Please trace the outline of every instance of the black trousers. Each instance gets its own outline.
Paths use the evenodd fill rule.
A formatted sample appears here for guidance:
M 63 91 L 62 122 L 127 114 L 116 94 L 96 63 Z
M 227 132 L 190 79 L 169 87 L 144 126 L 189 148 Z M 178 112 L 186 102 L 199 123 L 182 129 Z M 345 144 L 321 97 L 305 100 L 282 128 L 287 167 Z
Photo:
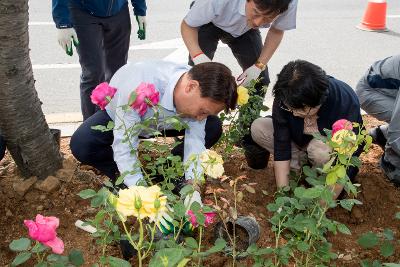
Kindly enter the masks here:
M 263 46 L 261 35 L 259 29 L 252 29 L 238 37 L 234 37 L 230 34 L 217 27 L 212 22 L 201 26 L 198 31 L 198 39 L 199 45 L 203 52 L 212 60 L 220 40 L 229 46 L 234 56 L 237 60 L 243 71 L 253 65 L 258 59 L 261 53 Z M 260 75 L 263 85 L 268 85 L 270 82 L 268 71 L 266 68 Z M 194 65 L 189 55 L 189 65 Z
M 80 88 L 81 108 L 84 121 L 98 110 L 98 107 L 91 102 L 90 96 L 94 88 L 100 83 L 106 81 L 108 82 L 116 71 L 127 62 L 131 29 L 131 22 L 128 7 L 128 3 L 116 15 L 109 17 L 95 17 L 77 7 L 71 6 L 70 11 L 71 20 L 74 26 L 79 42 L 77 49 L 79 55 L 79 59 L 82 71 L 80 81 Z
M 118 176 L 118 167 L 114 160 L 112 147 L 113 139 L 113 131 L 102 132 L 100 131 L 91 129 L 92 126 L 101 125 L 106 126 L 111 119 L 105 110 L 100 110 L 83 122 L 71 137 L 70 146 L 73 155 L 81 162 L 87 165 L 93 166 L 114 181 Z M 211 148 L 219 139 L 222 134 L 222 124 L 217 116 L 208 116 L 205 128 L 205 144 L 206 148 Z M 181 156 L 183 159 L 184 141 L 173 149 L 172 154 Z M 184 131 L 168 130 L 164 130 L 167 137 L 184 135 Z

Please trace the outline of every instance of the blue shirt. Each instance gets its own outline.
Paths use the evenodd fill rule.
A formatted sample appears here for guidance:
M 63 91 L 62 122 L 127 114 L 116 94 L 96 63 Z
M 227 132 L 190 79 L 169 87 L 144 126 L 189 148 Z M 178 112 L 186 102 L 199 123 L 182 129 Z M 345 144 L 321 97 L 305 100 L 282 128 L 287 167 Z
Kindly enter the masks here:
M 245 10 L 246 0 L 196 0 L 186 16 L 185 16 L 184 20 L 190 27 L 198 27 L 212 22 L 217 27 L 229 33 L 234 37 L 239 37 L 251 29 L 247 24 L 247 20 Z M 261 26 L 261 28 L 266 28 L 273 27 L 280 30 L 285 30 L 296 29 L 297 0 L 292 0 L 289 5 L 288 10 L 277 16 L 273 22 Z
M 113 132 L 115 137 L 113 143 L 114 159 L 120 172 L 131 171 L 135 171 L 135 173 L 126 176 L 124 182 L 128 186 L 135 185 L 143 176 L 138 165 L 138 161 L 137 154 L 132 154 L 131 149 L 137 150 L 139 142 L 138 136 L 133 136 L 130 140 L 132 147 L 126 142 L 122 142 L 125 140 L 123 127 L 131 127 L 145 119 L 153 116 L 154 112 L 150 107 L 142 117 L 133 108 L 123 112 L 121 106 L 128 104 L 130 93 L 135 90 L 140 83 L 144 82 L 154 84 L 156 89 L 160 93 L 159 110 L 159 118 L 161 122 L 167 118 L 177 114 L 174 104 L 173 95 L 175 87 L 179 79 L 182 75 L 190 70 L 190 66 L 160 60 L 158 61 L 141 62 L 133 64 L 129 63 L 120 68 L 114 75 L 110 82 L 110 86 L 115 87 L 117 91 L 110 103 L 106 107 L 106 111 L 115 124 Z M 184 162 L 186 162 L 190 156 L 199 154 L 205 150 L 205 126 L 206 120 L 201 121 L 197 121 L 193 119 L 185 118 L 182 120 L 190 126 L 185 130 L 184 155 Z M 196 177 L 200 177 L 202 172 L 200 164 L 192 164 L 187 170 L 185 174 L 186 179 L 192 179 Z M 164 129 L 173 129 L 172 126 L 164 125 Z M 139 136 L 146 136 L 146 133 L 140 133 Z
M 108 17 L 116 15 L 127 3 L 127 0 L 52 0 L 52 11 L 53 19 L 55 23 L 57 28 L 69 28 L 73 27 L 72 23 L 70 19 L 69 6 L 72 5 L 77 7 L 91 15 L 98 17 Z M 134 12 L 135 15 L 142 16 L 146 16 L 146 9 L 147 9 L 145 0 L 131 0 Z

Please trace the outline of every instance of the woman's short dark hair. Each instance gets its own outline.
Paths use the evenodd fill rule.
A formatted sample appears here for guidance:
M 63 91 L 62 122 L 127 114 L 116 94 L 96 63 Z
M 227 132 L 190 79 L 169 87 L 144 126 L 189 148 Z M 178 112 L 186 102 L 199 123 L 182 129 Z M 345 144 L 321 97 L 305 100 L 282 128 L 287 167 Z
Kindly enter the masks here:
M 223 64 L 215 62 L 206 62 L 208 63 L 203 63 L 193 66 L 188 73 L 192 79 L 198 81 L 200 86 L 201 97 L 206 97 L 210 98 L 215 101 L 219 102 L 223 102 L 225 105 L 225 110 L 233 109 L 236 107 L 237 97 L 237 86 L 235 78 L 232 74 L 231 70 Z
M 268 15 L 275 14 L 273 15 L 278 15 L 286 11 L 287 10 L 289 5 L 292 0 L 253 0 L 254 3 L 257 8 L 265 14 Z M 246 1 L 251 1 L 249 0 L 248 0 Z
M 298 109 L 304 108 L 306 106 L 311 107 L 315 107 L 323 103 L 327 95 L 329 84 L 328 78 L 324 70 L 320 67 L 304 60 L 296 60 L 290 62 L 284 66 L 280 73 L 277 76 L 277 81 L 274 86 L 272 91 L 276 101 L 279 101 L 284 104 L 289 108 Z

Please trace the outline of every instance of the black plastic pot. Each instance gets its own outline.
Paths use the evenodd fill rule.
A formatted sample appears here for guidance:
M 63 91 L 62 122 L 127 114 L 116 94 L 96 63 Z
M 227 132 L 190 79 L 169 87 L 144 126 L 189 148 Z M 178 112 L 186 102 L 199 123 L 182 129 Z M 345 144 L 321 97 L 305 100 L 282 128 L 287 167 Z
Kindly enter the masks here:
M 236 250 L 239 254 L 237 257 L 240 258 L 240 253 L 246 251 L 251 244 L 256 243 L 260 236 L 260 227 L 258 223 L 254 217 L 246 216 L 239 216 L 236 221 L 231 220 L 226 223 L 226 229 L 222 222 L 220 222 L 215 226 L 216 236 L 223 239 L 227 242 L 226 253 L 232 253 L 232 245 L 228 234 L 232 239 L 234 231 L 234 227 L 235 225 L 236 241 Z

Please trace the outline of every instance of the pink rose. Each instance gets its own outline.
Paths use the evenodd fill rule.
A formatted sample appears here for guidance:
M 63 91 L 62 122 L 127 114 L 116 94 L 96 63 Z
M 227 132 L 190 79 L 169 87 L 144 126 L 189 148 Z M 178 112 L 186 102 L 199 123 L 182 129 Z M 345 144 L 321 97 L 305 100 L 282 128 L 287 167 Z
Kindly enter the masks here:
M 99 106 L 102 110 L 104 110 L 106 105 L 110 102 L 109 101 L 106 97 L 112 98 L 116 92 L 118 90 L 117 89 L 110 86 L 107 82 L 104 82 L 96 86 L 96 88 L 92 91 L 91 98 L 92 103 Z
M 341 120 L 337 120 L 332 126 L 332 136 L 338 131 L 343 129 L 348 130 L 353 130 L 353 127 L 351 122 L 345 119 L 339 119 Z
M 59 225 L 59 219 L 55 217 L 47 217 L 37 214 L 35 221 L 29 220 L 24 220 L 24 224 L 28 229 L 30 237 L 51 248 L 54 253 L 58 254 L 62 254 L 64 250 L 64 245 L 62 240 L 58 238 L 56 233 L 56 229 Z
M 205 217 L 205 221 L 204 226 L 207 227 L 213 223 L 215 218 L 216 214 L 215 212 L 207 212 L 203 213 Z M 195 215 L 192 210 L 188 210 L 187 213 L 189 216 L 189 222 L 195 227 L 197 227 L 198 226 L 197 219 Z
M 154 105 L 158 104 L 159 100 L 159 92 L 156 91 L 154 84 L 142 82 L 139 86 L 135 89 L 136 97 L 135 101 L 131 104 L 131 107 L 137 111 L 140 116 L 143 116 L 146 112 L 148 107 L 154 106 Z

